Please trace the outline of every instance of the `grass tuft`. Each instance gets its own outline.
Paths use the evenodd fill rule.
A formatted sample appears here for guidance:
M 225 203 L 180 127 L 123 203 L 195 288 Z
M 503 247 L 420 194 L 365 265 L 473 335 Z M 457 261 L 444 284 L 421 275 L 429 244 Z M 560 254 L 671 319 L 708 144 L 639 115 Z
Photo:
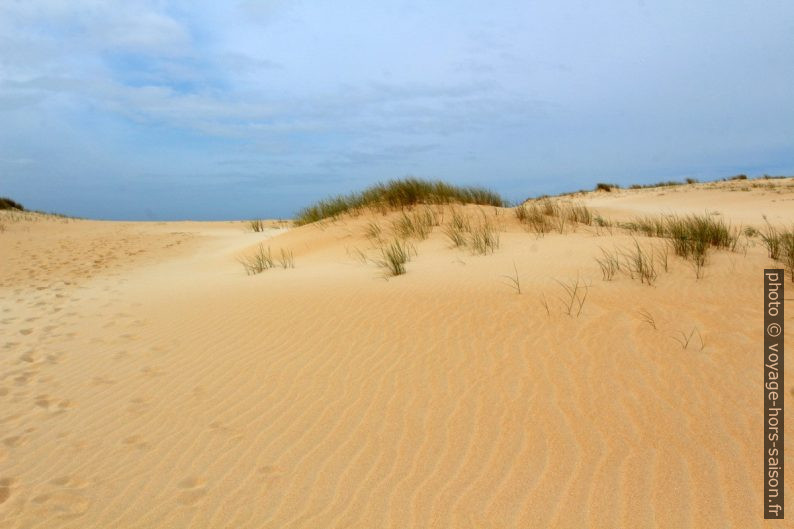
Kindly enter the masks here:
M 248 225 L 250 229 L 254 232 L 263 232 L 265 228 L 263 221 L 259 219 L 248 220 Z
M 485 218 L 480 224 L 471 231 L 468 245 L 475 254 L 485 255 L 489 253 L 494 253 L 495 250 L 499 248 L 500 242 L 499 234 L 491 223 Z
M 471 231 L 470 219 L 458 210 L 453 208 L 450 224 L 446 226 L 444 232 L 451 241 L 455 247 L 465 247 L 467 244 L 467 236 Z
M 247 275 L 253 275 L 261 273 L 266 270 L 273 268 L 274 264 L 269 246 L 266 250 L 261 242 L 258 247 L 257 251 L 254 255 L 245 257 L 239 260 L 244 268 Z
M 395 239 L 387 246 L 381 247 L 381 259 L 375 262 L 387 271 L 387 276 L 396 276 L 406 274 L 405 264 L 410 261 L 412 249 L 410 243 Z
M 294 256 L 292 250 L 286 250 L 286 251 L 282 248 L 280 251 L 279 263 L 283 269 L 291 268 L 295 268 Z

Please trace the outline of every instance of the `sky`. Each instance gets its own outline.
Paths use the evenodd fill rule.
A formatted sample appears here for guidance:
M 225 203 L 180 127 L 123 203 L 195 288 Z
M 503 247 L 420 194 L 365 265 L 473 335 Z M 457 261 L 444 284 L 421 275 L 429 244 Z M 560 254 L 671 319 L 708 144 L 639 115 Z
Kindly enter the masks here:
M 789 0 L 613 0 L 433 1 L 270 0 L 204 1 L 0 0 L 0 192 L 31 208 L 91 218 L 135 220 L 287 218 L 316 199 L 362 189 L 371 183 L 409 176 L 489 187 L 513 202 L 541 194 L 591 188 L 599 181 L 627 184 L 686 178 L 713 179 L 739 174 L 794 174 L 794 3 Z

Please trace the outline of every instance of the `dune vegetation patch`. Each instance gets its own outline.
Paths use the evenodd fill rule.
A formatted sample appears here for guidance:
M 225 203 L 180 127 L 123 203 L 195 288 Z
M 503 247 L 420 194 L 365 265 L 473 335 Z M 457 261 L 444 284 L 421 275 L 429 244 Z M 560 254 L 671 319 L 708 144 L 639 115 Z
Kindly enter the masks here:
M 15 210 L 24 211 L 25 209 L 21 204 L 7 197 L 0 197 L 0 210 Z
M 485 188 L 468 186 L 455 186 L 444 182 L 410 178 L 405 178 L 377 184 L 362 191 L 322 200 L 301 210 L 295 220 L 296 225 L 307 224 L 329 218 L 334 218 L 345 213 L 354 213 L 366 209 L 386 212 L 421 204 L 465 204 L 488 205 L 502 207 L 506 206 L 506 201 L 498 194 Z
M 781 263 L 794 283 L 794 227 L 787 229 L 782 229 L 776 228 L 768 224 L 766 230 L 760 233 L 761 238 L 770 258 L 775 261 Z
M 280 249 L 280 254 L 275 258 L 273 257 L 270 246 L 266 248 L 261 242 L 254 253 L 243 257 L 239 259 L 240 264 L 242 265 L 247 275 L 255 275 L 275 267 L 279 266 L 284 269 L 295 268 L 295 261 L 293 251 L 291 250 Z
M 567 231 L 575 231 L 578 225 L 592 226 L 599 219 L 587 206 L 580 202 L 569 202 L 554 200 L 547 197 L 519 205 L 514 210 L 517 219 L 530 231 L 542 236 L 550 231 L 555 230 L 562 234 Z

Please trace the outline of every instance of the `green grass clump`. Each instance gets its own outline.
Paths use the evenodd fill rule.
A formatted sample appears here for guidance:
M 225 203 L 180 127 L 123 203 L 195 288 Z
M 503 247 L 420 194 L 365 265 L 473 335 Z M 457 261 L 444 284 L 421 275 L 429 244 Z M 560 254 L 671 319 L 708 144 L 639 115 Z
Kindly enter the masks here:
M 452 213 L 452 218 L 449 224 L 445 228 L 444 232 L 451 241 L 455 247 L 465 247 L 467 244 L 467 236 L 471 231 L 471 227 L 469 218 L 456 209 L 453 208 Z
M 426 240 L 431 233 L 433 227 L 438 225 L 439 221 L 435 214 L 430 208 L 427 207 L 422 210 L 416 211 L 409 215 L 404 211 L 399 218 L 393 222 L 393 232 L 403 239 L 415 238 L 421 240 Z
M 484 219 L 483 222 L 473 229 L 470 234 L 468 245 L 474 253 L 482 255 L 492 253 L 499 248 L 500 242 L 499 234 L 491 223 Z
M 254 255 L 245 257 L 239 260 L 244 268 L 247 275 L 254 275 L 274 267 L 274 262 L 271 255 L 271 251 L 269 247 L 266 249 L 260 242 L 257 251 Z
M 254 232 L 263 232 L 265 228 L 263 221 L 259 219 L 253 219 L 249 221 L 248 222 L 248 227 Z
M 376 222 L 372 221 L 368 223 L 368 224 L 365 230 L 365 235 L 368 239 L 380 242 L 382 239 L 383 232 L 381 226 Z
M 712 216 L 700 215 L 690 215 L 686 217 L 676 217 L 668 218 L 666 222 L 667 235 L 672 241 L 673 248 L 676 254 L 685 258 L 695 258 L 706 253 L 709 248 L 726 249 L 731 250 L 735 249 L 739 235 L 739 230 L 732 227 L 722 219 L 716 219 Z
M 602 191 L 611 192 L 613 188 L 614 189 L 618 189 L 621 187 L 620 186 L 616 184 L 600 182 L 596 184 L 595 190 L 598 191 Z
M 541 236 L 551 230 L 552 225 L 549 219 L 544 213 L 545 206 L 535 203 L 523 204 L 516 207 L 515 212 L 517 219 L 523 224 L 527 225 L 529 229 Z
M 381 247 L 381 259 L 375 262 L 385 270 L 388 276 L 396 276 L 406 274 L 405 264 L 410 261 L 412 249 L 410 243 L 395 239 L 387 246 Z
M 793 282 L 794 280 L 794 228 L 787 230 L 781 230 L 767 224 L 767 231 L 761 234 L 762 240 L 767 249 L 770 258 L 783 264 L 787 273 L 789 273 Z
M 691 215 L 683 217 L 650 217 L 638 218 L 631 222 L 620 224 L 622 228 L 648 236 L 669 239 L 675 254 L 693 263 L 698 278 L 702 277 L 702 270 L 706 263 L 708 253 L 711 248 L 724 249 L 734 251 L 738 242 L 740 230 L 732 227 L 722 219 L 717 219 L 709 215 Z
M 445 204 L 454 203 L 488 205 L 503 207 L 507 203 L 496 193 L 485 188 L 455 186 L 439 181 L 431 181 L 412 178 L 407 178 L 377 184 L 360 192 L 335 197 L 320 201 L 300 211 L 296 219 L 296 225 L 302 225 L 328 218 L 336 217 L 344 213 L 351 212 L 364 208 L 371 208 L 383 211 L 398 209 L 419 204 Z
M 0 197 L 0 210 L 12 209 L 17 210 L 23 211 L 26 209 L 22 205 L 15 201 L 9 198 L 5 197 Z
M 259 243 L 257 250 L 253 255 L 244 257 L 239 260 L 247 275 L 255 275 L 275 267 L 276 265 L 270 247 L 265 248 L 263 244 Z M 282 248 L 280 251 L 280 256 L 277 260 L 279 265 L 284 269 L 295 268 L 295 264 L 293 252 Z
M 531 230 L 541 235 L 555 228 L 561 233 L 565 232 L 566 225 L 570 225 L 575 230 L 577 224 L 593 225 L 596 217 L 589 208 L 580 202 L 568 202 L 554 201 L 547 197 L 542 199 L 520 205 L 515 208 L 515 214 L 519 221 L 529 226 Z

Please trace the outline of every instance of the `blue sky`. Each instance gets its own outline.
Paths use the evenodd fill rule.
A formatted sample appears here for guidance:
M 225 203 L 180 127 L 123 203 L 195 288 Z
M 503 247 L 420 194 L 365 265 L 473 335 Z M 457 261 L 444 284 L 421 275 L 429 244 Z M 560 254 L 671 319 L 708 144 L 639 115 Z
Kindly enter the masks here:
M 596 182 L 638 183 L 689 177 L 708 179 L 737 174 L 794 174 L 794 4 L 790 0 L 746 1 L 647 0 L 595 2 L 567 0 L 472 2 L 246 0 L 225 2 L 185 1 L 1 0 L 0 17 L 0 192 L 32 208 L 105 219 L 221 219 L 289 216 L 312 200 L 408 175 L 490 187 L 514 201 L 537 194 L 589 188 Z

